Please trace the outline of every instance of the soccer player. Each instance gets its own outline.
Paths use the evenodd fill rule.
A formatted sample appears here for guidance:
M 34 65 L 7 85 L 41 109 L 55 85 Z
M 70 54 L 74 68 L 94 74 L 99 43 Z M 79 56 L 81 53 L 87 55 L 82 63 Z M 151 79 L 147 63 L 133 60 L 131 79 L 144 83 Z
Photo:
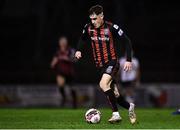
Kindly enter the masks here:
M 59 91 L 62 97 L 61 106 L 63 107 L 65 105 L 66 99 L 66 95 L 65 90 L 64 88 L 66 84 L 71 83 L 74 76 L 73 58 L 74 56 L 75 50 L 69 46 L 67 37 L 63 36 L 61 37 L 60 37 L 58 42 L 59 46 L 59 47 L 55 55 L 52 60 L 51 64 L 51 68 L 55 71 L 56 75 L 56 80 L 59 87 Z M 72 104 L 73 108 L 76 108 L 76 95 L 75 91 L 71 88 L 71 93 L 73 101 Z
M 132 67 L 131 71 L 127 72 L 123 70 L 124 65 L 126 61 L 126 56 L 124 56 L 119 59 L 120 67 L 120 82 L 122 87 L 124 91 L 126 101 L 131 102 L 131 103 L 135 101 L 134 94 L 135 96 L 134 91 L 134 89 L 139 85 L 140 81 L 140 68 L 139 61 L 134 55 L 132 58 Z
M 103 9 L 103 7 L 99 5 L 94 5 L 96 6 L 91 7 L 89 11 L 89 16 L 91 20 L 91 23 L 86 24 L 83 30 L 82 36 L 80 38 L 75 56 L 78 59 L 82 58 L 82 51 L 85 44 L 90 44 L 96 66 L 99 71 L 101 75 L 101 78 L 99 84 L 101 89 L 105 94 L 110 105 L 112 110 L 112 116 L 108 121 L 111 123 L 118 122 L 122 120 L 122 119 L 118 111 L 117 103 L 125 108 L 129 110 L 129 114 L 130 122 L 134 124 L 136 120 L 136 116 L 134 110 L 134 106 L 136 106 L 132 103 L 128 103 L 116 90 L 116 94 L 115 96 L 114 90 L 109 86 L 113 86 L 114 80 L 119 68 L 119 64 L 116 50 L 115 45 L 116 47 L 115 39 L 126 39 L 126 44 L 127 60 L 125 64 L 124 65 L 124 71 L 128 71 L 131 70 L 131 46 L 129 38 L 123 32 L 118 25 L 114 24 L 111 23 L 104 20 Z

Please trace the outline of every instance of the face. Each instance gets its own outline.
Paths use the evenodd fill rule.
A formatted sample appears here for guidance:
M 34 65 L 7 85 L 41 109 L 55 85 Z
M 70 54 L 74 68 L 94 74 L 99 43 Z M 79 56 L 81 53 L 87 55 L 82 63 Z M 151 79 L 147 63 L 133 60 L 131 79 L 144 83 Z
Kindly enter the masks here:
M 63 50 L 65 50 L 66 49 L 68 45 L 68 41 L 66 37 L 63 37 L 59 39 L 59 47 Z
M 94 14 L 90 15 L 91 23 L 93 24 L 95 28 L 99 28 L 103 23 L 103 14 L 102 13 L 98 15 Z

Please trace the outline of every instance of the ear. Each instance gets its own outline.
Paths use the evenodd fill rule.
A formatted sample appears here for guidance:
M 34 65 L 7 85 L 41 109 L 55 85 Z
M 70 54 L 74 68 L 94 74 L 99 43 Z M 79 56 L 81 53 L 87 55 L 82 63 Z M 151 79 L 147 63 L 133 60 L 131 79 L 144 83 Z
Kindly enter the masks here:
M 101 19 L 105 18 L 104 17 L 103 13 L 101 16 Z
M 103 11 L 100 15 L 100 18 L 103 19 L 104 17 Z

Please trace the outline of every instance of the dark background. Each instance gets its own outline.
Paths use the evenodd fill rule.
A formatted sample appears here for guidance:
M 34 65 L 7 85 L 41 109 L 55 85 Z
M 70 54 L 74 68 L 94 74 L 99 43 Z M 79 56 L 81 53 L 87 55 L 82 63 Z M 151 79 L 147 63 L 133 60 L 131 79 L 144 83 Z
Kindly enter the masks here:
M 135 50 L 135 54 L 139 59 L 141 64 L 142 82 L 180 82 L 179 78 L 180 68 L 179 52 L 180 42 L 179 38 L 180 30 L 180 10 L 178 10 L 178 3 L 173 3 L 173 1 L 163 2 L 158 1 L 144 0 L 103 0 L 94 2 L 90 2 L 83 0 L 0 0 L 0 84 L 17 84 L 21 83 L 26 84 L 51 83 L 55 83 L 55 78 L 49 66 L 52 57 L 56 50 L 58 37 L 61 35 L 66 34 L 70 41 L 71 47 L 76 47 L 80 35 L 83 27 L 88 21 L 88 10 L 92 5 L 101 4 L 104 8 L 105 19 L 111 21 L 120 25 L 130 38 L 133 44 L 133 49 Z M 89 55 L 86 55 L 80 62 L 76 63 L 77 75 L 76 82 L 81 83 L 97 83 L 97 75 L 92 63 L 89 59 Z

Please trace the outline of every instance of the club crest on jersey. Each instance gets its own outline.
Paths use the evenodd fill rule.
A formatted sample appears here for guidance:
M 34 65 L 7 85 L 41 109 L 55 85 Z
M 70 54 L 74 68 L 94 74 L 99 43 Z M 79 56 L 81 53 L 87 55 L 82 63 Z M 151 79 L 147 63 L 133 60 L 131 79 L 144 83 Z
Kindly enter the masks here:
M 109 30 L 108 29 L 104 29 L 104 34 L 107 35 L 109 34 Z

